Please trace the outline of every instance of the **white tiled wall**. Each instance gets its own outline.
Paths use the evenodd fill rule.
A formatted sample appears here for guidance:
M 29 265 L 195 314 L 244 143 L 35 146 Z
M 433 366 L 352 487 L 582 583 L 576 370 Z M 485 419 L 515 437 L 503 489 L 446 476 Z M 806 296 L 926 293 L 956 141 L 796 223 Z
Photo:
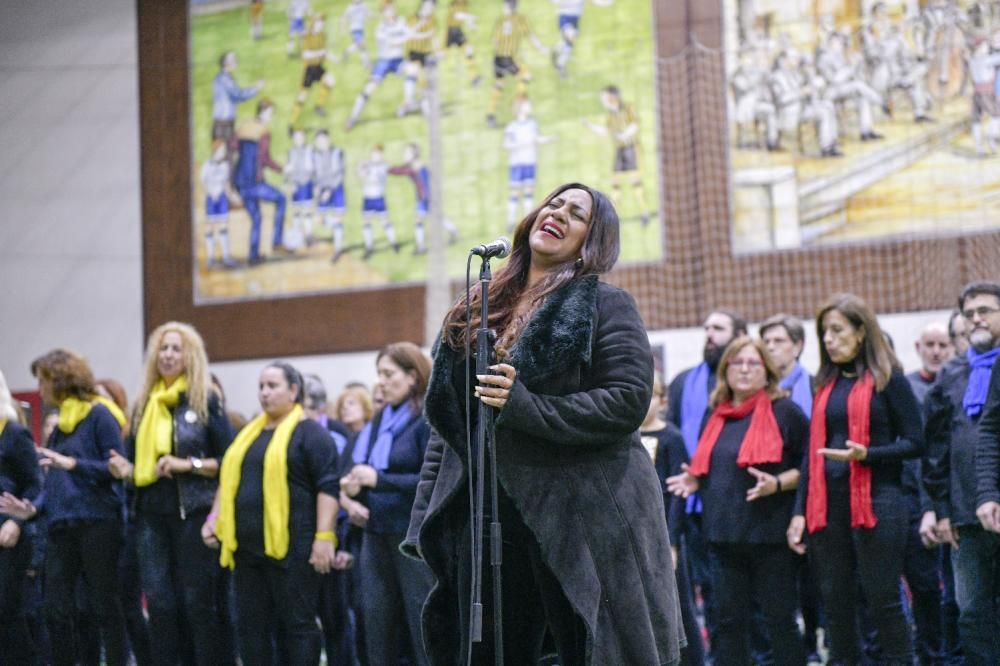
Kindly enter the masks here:
M 137 387 L 143 347 L 140 233 L 139 154 L 135 9 L 133 0 L 0 0 L 0 366 L 14 390 L 34 387 L 28 366 L 32 358 L 58 345 L 73 348 L 87 356 L 98 375 L 120 379 L 132 395 Z M 349 380 L 374 380 L 374 353 L 296 358 L 303 371 L 319 373 L 333 396 Z M 249 415 L 256 410 L 255 383 L 263 360 L 213 365 L 227 391 L 232 407 Z M 700 359 L 702 336 L 698 329 L 652 332 L 651 340 L 666 345 L 668 378 Z M 946 311 L 887 316 L 881 320 L 895 340 L 906 369 L 918 366 L 911 342 L 925 322 L 946 319 Z M 812 329 L 804 360 L 808 367 L 816 368 L 816 343 Z

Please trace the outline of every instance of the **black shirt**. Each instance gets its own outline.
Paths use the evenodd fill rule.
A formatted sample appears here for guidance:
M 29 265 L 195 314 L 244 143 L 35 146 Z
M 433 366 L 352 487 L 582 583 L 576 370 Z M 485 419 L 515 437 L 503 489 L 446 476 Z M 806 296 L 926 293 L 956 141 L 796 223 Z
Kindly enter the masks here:
M 874 391 L 870 405 L 870 441 L 866 460 L 861 463 L 872 467 L 872 494 L 876 494 L 880 486 L 887 484 L 900 488 L 904 459 L 921 456 L 925 447 L 920 409 L 909 382 L 900 371 L 894 370 L 886 387 L 881 391 Z M 839 374 L 829 398 L 825 415 L 827 434 L 826 448 L 845 449 L 848 437 L 847 408 L 848 395 L 858 379 Z M 850 463 L 824 459 L 828 492 L 841 497 L 848 497 Z M 804 515 L 809 468 L 807 455 L 803 458 L 802 475 L 796 501 L 796 514 Z
M 795 492 L 786 491 L 748 502 L 746 498 L 747 491 L 756 484 L 756 478 L 736 463 L 744 437 L 752 420 L 752 413 L 741 419 L 727 420 L 712 451 L 709 475 L 699 478 L 703 507 L 702 527 L 707 541 L 715 543 L 785 543 L 785 533 L 792 515 L 795 501 Z M 774 475 L 799 466 L 808 444 L 809 422 L 799 407 L 787 397 L 773 402 L 774 415 L 782 437 L 782 462 L 754 466 L 758 469 Z
M 339 494 L 339 480 L 336 467 L 337 455 L 334 443 L 323 426 L 310 419 L 305 419 L 294 428 L 288 448 L 289 522 L 290 541 L 289 552 L 309 552 L 316 529 L 316 496 L 321 492 L 336 498 Z M 242 464 L 240 481 L 235 503 L 238 552 L 264 556 L 263 526 L 263 471 L 264 457 L 275 430 L 264 430 L 247 451 Z

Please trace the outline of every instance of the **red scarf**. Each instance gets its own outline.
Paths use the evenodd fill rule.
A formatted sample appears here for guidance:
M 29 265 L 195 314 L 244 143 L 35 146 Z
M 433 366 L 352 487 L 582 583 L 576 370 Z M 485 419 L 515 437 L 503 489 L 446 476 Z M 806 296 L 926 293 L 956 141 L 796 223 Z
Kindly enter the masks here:
M 706 476 L 709 472 L 712 452 L 727 420 L 739 420 L 753 412 L 750 424 L 741 444 L 737 460 L 739 467 L 781 462 L 783 450 L 783 439 L 774 414 L 771 397 L 762 389 L 735 408 L 729 401 L 719 405 L 712 413 L 700 438 L 688 472 L 695 476 Z
M 826 408 L 836 380 L 827 383 L 820 389 L 815 398 L 810 429 L 809 458 L 809 477 L 806 513 L 806 522 L 809 533 L 814 533 L 827 527 L 827 487 L 825 475 L 825 458 L 817 451 L 827 446 L 826 417 Z M 865 371 L 852 388 L 847 401 L 848 439 L 868 447 L 870 443 L 871 402 L 874 391 L 874 381 L 871 373 Z M 849 481 L 850 493 L 851 527 L 873 528 L 878 522 L 872 508 L 871 491 L 871 467 L 858 461 L 851 460 Z

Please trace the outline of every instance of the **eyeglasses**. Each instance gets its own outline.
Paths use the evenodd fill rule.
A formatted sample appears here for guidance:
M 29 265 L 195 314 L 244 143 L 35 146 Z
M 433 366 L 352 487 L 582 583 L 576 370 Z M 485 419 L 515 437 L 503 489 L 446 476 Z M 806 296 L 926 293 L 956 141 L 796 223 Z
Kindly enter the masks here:
M 746 359 L 742 360 L 734 360 L 729 363 L 730 367 L 741 369 L 755 370 L 763 367 L 763 363 L 759 360 L 753 359 Z
M 985 319 L 988 316 L 997 312 L 1000 312 L 1000 308 L 987 306 L 982 306 L 972 309 L 964 310 L 961 315 L 971 322 L 977 314 L 981 319 Z

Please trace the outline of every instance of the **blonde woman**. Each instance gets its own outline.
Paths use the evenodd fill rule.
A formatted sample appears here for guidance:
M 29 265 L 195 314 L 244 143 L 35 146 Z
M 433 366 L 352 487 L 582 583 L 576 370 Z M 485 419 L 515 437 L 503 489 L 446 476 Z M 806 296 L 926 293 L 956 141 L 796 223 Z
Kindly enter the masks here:
M 12 663 L 32 663 L 32 643 L 23 608 L 23 583 L 31 557 L 31 540 L 26 536 L 22 538 L 23 521 L 0 513 L 0 619 L 0 642 Z M 34 500 L 40 489 L 40 479 L 35 450 L 30 431 L 19 422 L 13 400 L 2 371 L 0 374 L 0 489 L 15 496 Z
M 220 570 L 215 553 L 202 542 L 200 530 L 211 508 L 217 486 L 219 462 L 233 437 L 220 396 L 210 381 L 207 356 L 199 333 L 186 323 L 168 322 L 155 329 L 148 340 L 143 381 L 123 455 L 114 452 L 108 464 L 115 477 L 129 480 L 135 487 L 134 510 L 139 527 L 139 564 L 143 588 L 147 596 L 153 663 L 176 665 L 187 643 L 192 647 L 196 664 L 219 664 L 220 615 L 216 611 L 216 588 Z

